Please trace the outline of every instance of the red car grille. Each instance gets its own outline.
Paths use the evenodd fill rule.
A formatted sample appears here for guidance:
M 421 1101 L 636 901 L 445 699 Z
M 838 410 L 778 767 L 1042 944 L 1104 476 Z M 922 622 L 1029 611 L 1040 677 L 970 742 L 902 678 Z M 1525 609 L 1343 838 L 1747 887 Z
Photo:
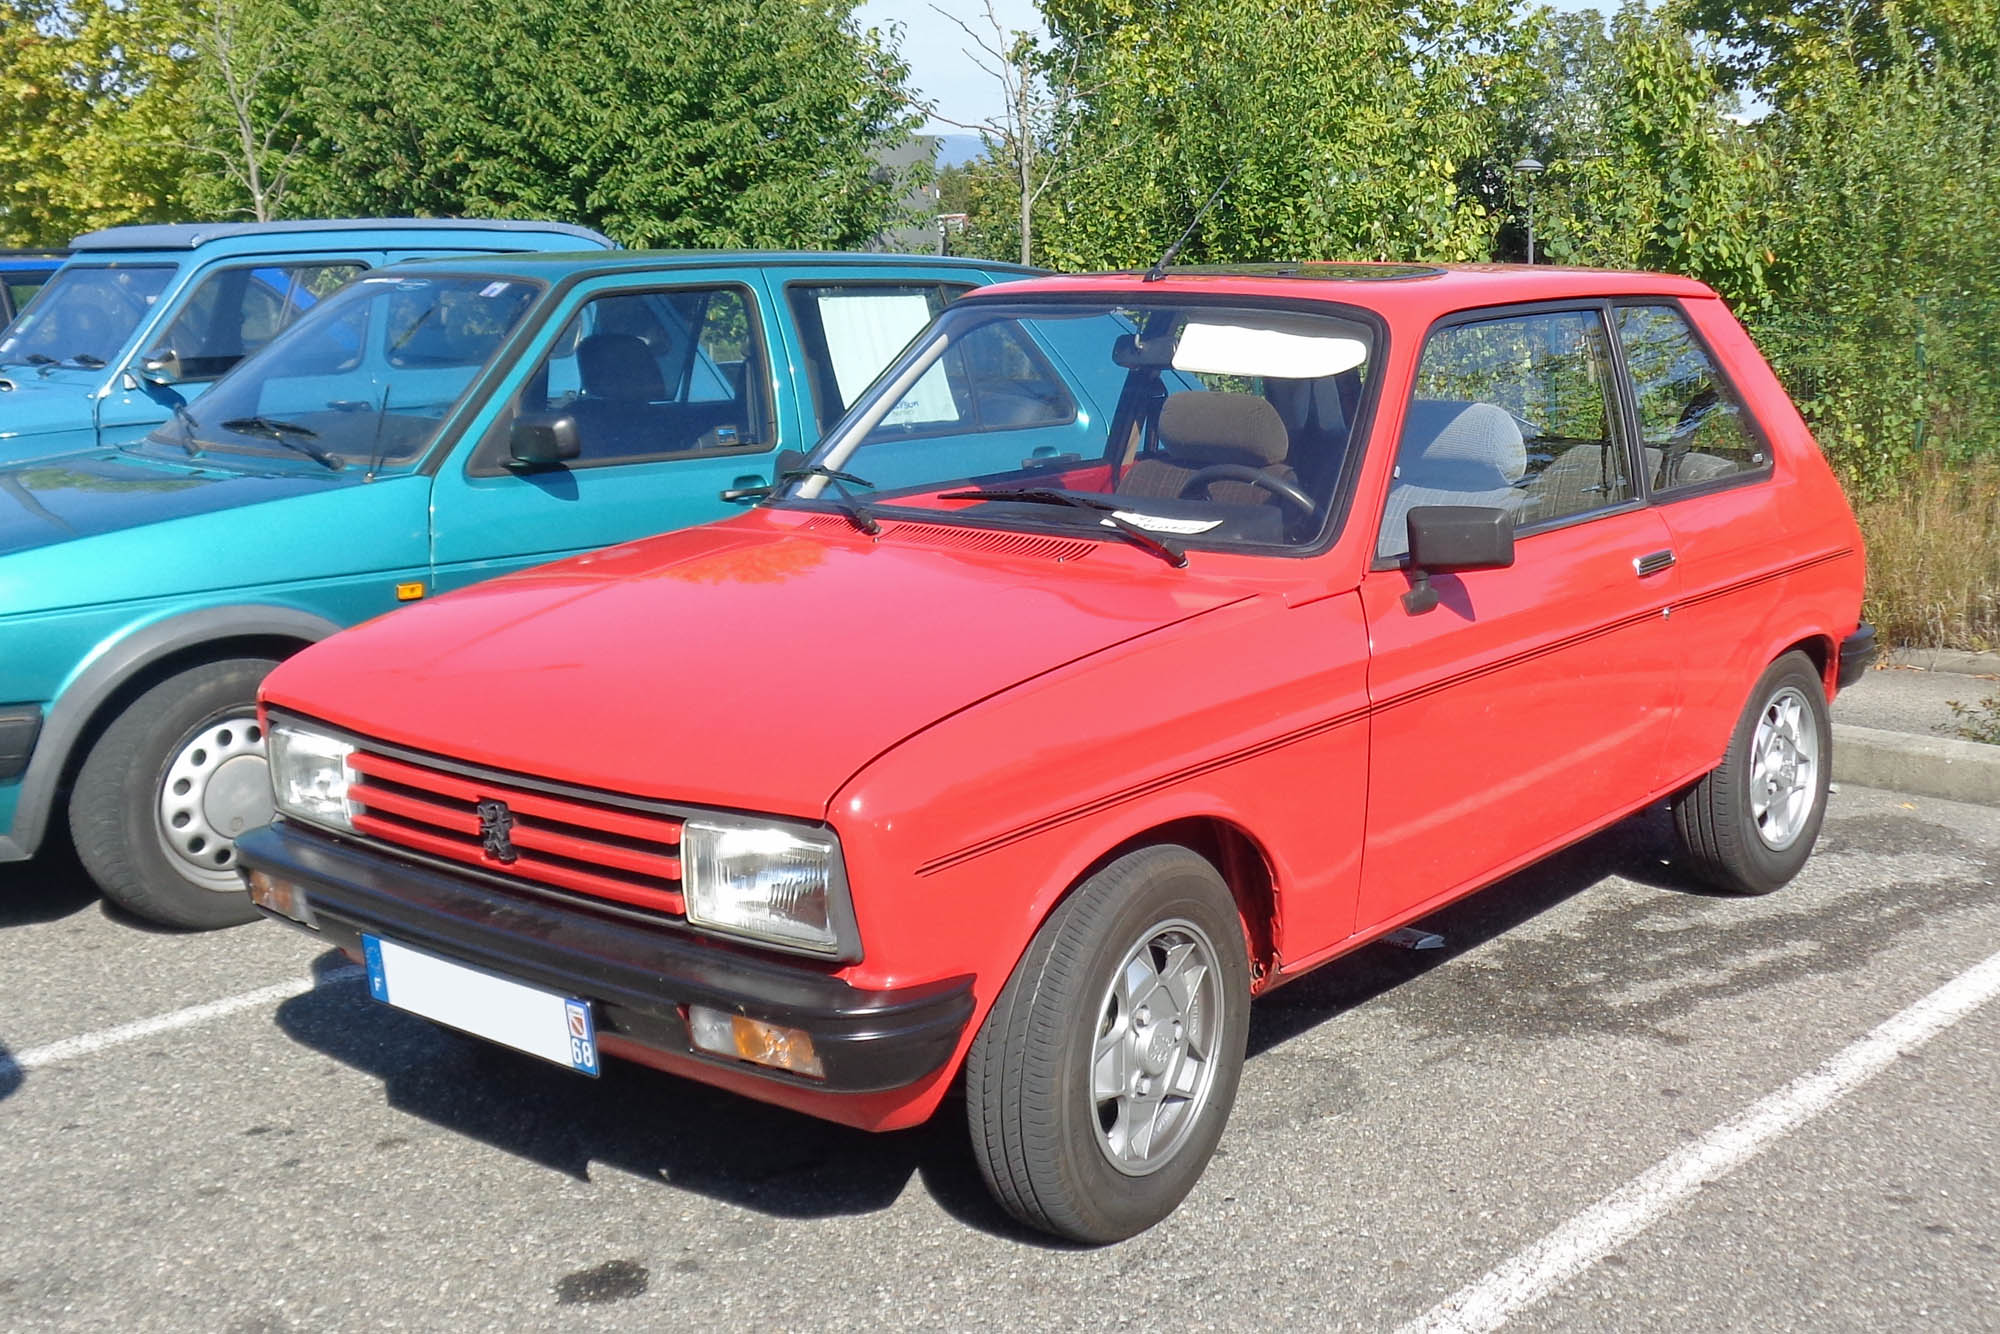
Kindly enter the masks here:
M 681 917 L 686 910 L 681 889 L 681 819 L 528 790 L 480 778 L 467 777 L 365 751 L 355 751 L 348 763 L 363 779 L 349 788 L 350 799 L 360 808 L 353 817 L 355 832 L 413 851 L 466 864 L 487 873 L 545 885 Z

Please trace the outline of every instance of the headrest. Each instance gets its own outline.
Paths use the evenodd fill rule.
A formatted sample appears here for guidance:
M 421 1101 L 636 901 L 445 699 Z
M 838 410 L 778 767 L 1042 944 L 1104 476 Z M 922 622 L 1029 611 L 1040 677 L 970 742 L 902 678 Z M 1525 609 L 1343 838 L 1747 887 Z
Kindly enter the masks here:
M 1126 370 L 1143 368 L 1164 369 L 1171 366 L 1175 343 L 1171 336 L 1160 336 L 1142 344 L 1135 334 L 1124 334 L 1114 340 L 1112 355 L 1115 363 Z
M 1280 463 L 1287 457 L 1290 441 L 1278 411 L 1263 397 L 1249 394 L 1208 391 L 1186 391 L 1172 394 L 1161 407 L 1158 436 L 1165 451 L 1177 459 L 1198 465 L 1233 463 L 1259 467 Z
M 1294 379 L 1267 377 L 1264 383 L 1264 395 L 1277 411 L 1288 431 L 1295 436 L 1314 426 L 1323 431 L 1338 431 L 1347 426 L 1337 377 L 1325 376 L 1314 379 Z
M 1406 483 L 1448 489 L 1478 490 L 1514 485 L 1527 471 L 1527 452 L 1519 424 L 1509 412 L 1491 403 L 1417 399 L 1410 402 L 1398 454 L 1399 479 Z
M 667 397 L 663 376 L 646 342 L 635 335 L 606 333 L 591 335 L 579 341 L 576 352 L 581 385 L 586 394 L 596 398 L 627 402 L 653 402 Z

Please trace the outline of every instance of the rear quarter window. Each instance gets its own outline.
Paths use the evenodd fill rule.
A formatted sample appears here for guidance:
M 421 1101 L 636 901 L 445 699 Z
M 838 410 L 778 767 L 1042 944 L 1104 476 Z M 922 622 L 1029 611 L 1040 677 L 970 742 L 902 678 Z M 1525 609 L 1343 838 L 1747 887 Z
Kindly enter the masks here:
M 1663 303 L 1623 305 L 1615 310 L 1615 320 L 1633 390 L 1643 453 L 1642 465 L 1654 492 L 1668 494 L 1735 477 L 1763 473 L 1771 463 L 1768 447 L 1751 423 L 1741 399 L 1677 306 Z

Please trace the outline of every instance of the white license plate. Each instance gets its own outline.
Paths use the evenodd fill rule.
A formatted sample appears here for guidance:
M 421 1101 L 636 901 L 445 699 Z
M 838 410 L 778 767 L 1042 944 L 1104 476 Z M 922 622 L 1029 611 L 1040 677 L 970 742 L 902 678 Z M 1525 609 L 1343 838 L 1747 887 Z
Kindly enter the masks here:
M 362 938 L 371 994 L 378 1001 L 595 1077 L 601 1073 L 590 1004 L 463 965 L 365 933 Z

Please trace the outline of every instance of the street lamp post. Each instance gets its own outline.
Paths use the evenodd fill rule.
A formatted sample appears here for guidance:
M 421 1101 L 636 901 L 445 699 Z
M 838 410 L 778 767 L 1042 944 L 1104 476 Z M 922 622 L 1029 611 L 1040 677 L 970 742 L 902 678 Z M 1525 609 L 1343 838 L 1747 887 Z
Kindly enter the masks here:
M 1535 262 L 1534 189 L 1535 178 L 1545 170 L 1543 162 L 1531 157 L 1523 157 L 1512 164 L 1512 170 L 1526 177 L 1527 198 L 1526 203 L 1527 263 L 1532 266 Z

